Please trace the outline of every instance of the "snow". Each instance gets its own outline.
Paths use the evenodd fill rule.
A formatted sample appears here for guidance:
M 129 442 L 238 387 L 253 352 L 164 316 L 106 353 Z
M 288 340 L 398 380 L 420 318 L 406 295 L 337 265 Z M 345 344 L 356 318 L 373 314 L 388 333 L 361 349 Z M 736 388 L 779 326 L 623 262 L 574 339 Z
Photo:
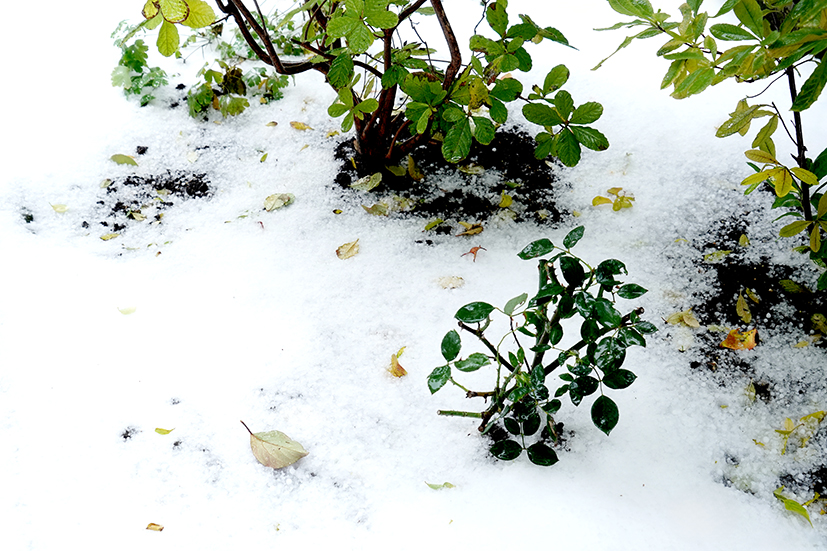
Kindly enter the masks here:
M 698 351 L 678 352 L 680 329 L 665 326 L 659 319 L 692 306 L 692 296 L 712 284 L 697 273 L 687 242 L 705 234 L 712 222 L 734 215 L 748 218 L 755 254 L 797 266 L 814 281 L 815 272 L 780 239 L 768 205 L 740 191 L 748 138 L 715 139 L 715 129 L 746 91 L 728 83 L 680 103 L 658 89 L 665 63 L 654 58 L 654 41 L 629 46 L 595 72 L 588 71 L 620 43 L 624 32 L 593 33 L 622 19 L 598 0 L 543 7 L 513 0 L 508 10 L 560 28 L 579 51 L 546 45 L 535 56 L 534 82 L 556 63 L 568 63 L 575 102 L 601 101 L 606 112 L 597 124 L 613 145 L 604 153 L 587 152 L 579 166 L 563 172 L 562 207 L 583 213 L 554 229 L 526 224 L 491 225 L 479 236 L 422 242 L 424 221 L 374 217 L 330 188 L 337 167 L 326 132 L 339 126 L 325 112 L 334 95 L 318 76 L 298 77 L 281 100 L 216 124 L 191 120 L 183 109 L 165 110 L 163 97 L 143 110 L 109 85 L 109 74 L 119 58 L 108 34 L 130 11 L 117 3 L 94 0 L 81 9 L 60 5 L 48 20 L 38 20 L 38 36 L 78 37 L 62 44 L 33 42 L 28 27 L 8 29 L 1 39 L 18 85 L 2 87 L 6 140 L 0 188 L 0 243 L 5 265 L 0 303 L 0 466 L 0 516 L 6 549 L 65 550 L 68 541 L 93 549 L 219 549 L 332 544 L 341 549 L 495 548 L 524 544 L 583 550 L 826 549 L 827 525 L 813 513 L 814 529 L 772 497 L 778 475 L 803 459 L 769 449 L 784 420 L 827 408 L 827 395 L 813 368 L 824 358 L 813 350 L 790 348 L 797 336 L 754 351 L 765 370 L 812 383 L 809 392 L 772 404 L 749 404 L 742 394 L 748 380 L 722 385 L 687 365 Z M 556 242 L 580 223 L 587 229 L 576 251 L 591 264 L 612 256 L 626 262 L 630 280 L 651 290 L 639 302 L 660 328 L 646 349 L 631 349 L 626 365 L 640 377 L 629 389 L 612 394 L 621 409 L 621 422 L 608 438 L 590 424 L 588 409 L 565 402 L 558 420 L 577 433 L 555 467 L 491 460 L 472 420 L 438 417 L 435 410 L 479 408 L 449 387 L 431 397 L 425 379 L 442 360 L 438 346 L 459 307 L 476 299 L 500 305 L 536 284 L 533 264 L 516 258 L 523 245 L 544 236 Z M 218 190 L 212 198 L 177 201 L 160 225 L 134 225 L 119 239 L 100 241 L 100 181 L 130 173 L 153 175 L 168 169 L 205 171 Z M 280 430 L 305 445 L 309 456 L 277 472 L 256 463 L 241 418 L 255 431 Z M 635 193 L 635 207 L 619 212 L 591 207 L 591 199 L 614 185 Z M 804 115 L 811 152 L 824 149 L 827 133 L 813 122 L 825 119 L 824 101 Z M 286 191 L 296 195 L 295 205 L 269 213 L 260 210 L 265 196 Z M 462 17 L 476 2 L 448 2 L 459 32 L 467 34 L 476 22 Z M 137 145 L 149 147 L 138 168 L 113 165 L 113 153 L 133 154 Z M 397 380 L 386 372 L 392 354 L 405 345 L 401 363 L 410 375 Z M 333 252 L 339 245 L 359 239 L 361 254 L 342 262 Z M 445 276 L 462 276 L 464 287 L 445 291 L 436 282 Z M 316 129 L 301 133 L 288 125 L 296 119 Z M 425 484 L 448 481 L 456 488 L 434 491 Z M 755 495 L 721 484 L 725 475 Z M 462 253 L 482 244 L 476 263 Z M 145 530 L 150 521 L 165 526 L 162 533 Z M 738 453 L 740 466 L 727 465 L 728 453 Z M 186 156 L 206 144 L 193 166 Z M 33 213 L 34 223 L 22 222 L 21 208 Z M 67 204 L 68 212 L 57 214 L 49 204 Z M 463 335 L 464 354 L 476 346 Z M 660 6 L 676 14 L 677 1 Z

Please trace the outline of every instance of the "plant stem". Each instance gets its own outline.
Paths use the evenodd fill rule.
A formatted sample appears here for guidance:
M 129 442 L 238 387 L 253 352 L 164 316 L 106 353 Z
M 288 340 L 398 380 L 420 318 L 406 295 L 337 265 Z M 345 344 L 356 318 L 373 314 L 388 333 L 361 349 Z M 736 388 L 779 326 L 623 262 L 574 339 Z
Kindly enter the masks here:
M 241 421 L 240 421 L 247 431 L 252 435 L 253 435 L 252 431 L 249 428 L 243 421 L 242 419 Z
M 464 330 L 469 332 L 478 338 L 494 355 L 501 364 L 506 366 L 509 371 L 514 372 L 515 368 L 504 358 L 499 354 L 497 350 L 485 337 L 482 330 L 474 329 L 462 322 L 459 322 L 459 327 Z
M 482 418 L 482 414 L 475 412 L 469 412 L 450 410 L 438 410 L 438 415 L 449 416 L 453 416 L 473 418 Z
M 794 123 L 796 135 L 795 143 L 797 150 L 797 155 L 793 157 L 800 168 L 807 169 L 806 156 L 806 148 L 804 144 L 803 130 L 801 117 L 799 111 L 793 111 Z M 805 221 L 812 221 L 813 219 L 810 201 L 810 186 L 805 182 L 801 181 L 801 203 Z M 793 67 L 788 67 L 785 72 L 787 74 L 791 98 L 793 103 L 795 102 L 797 95 L 795 80 L 795 73 Z

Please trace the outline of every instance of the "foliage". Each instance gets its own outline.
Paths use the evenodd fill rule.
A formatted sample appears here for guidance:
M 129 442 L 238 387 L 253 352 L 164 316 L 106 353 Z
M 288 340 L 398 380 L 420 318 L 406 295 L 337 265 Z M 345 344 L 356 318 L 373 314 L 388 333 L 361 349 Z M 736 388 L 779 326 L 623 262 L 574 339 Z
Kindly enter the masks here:
M 121 44 L 122 55 L 118 65 L 113 71 L 111 77 L 113 86 L 124 88 L 124 95 L 128 97 L 133 95 L 140 96 L 140 106 L 146 106 L 154 97 L 151 91 L 168 84 L 166 72 L 158 67 L 148 67 L 147 62 L 148 48 L 143 41 L 139 39 L 129 46 Z M 120 32 L 124 24 L 123 22 L 112 35 L 113 39 Z M 145 94 L 145 88 L 149 90 Z
M 367 172 L 375 172 L 402 159 L 416 147 L 430 139 L 441 141 L 444 159 L 457 163 L 468 156 L 473 140 L 486 145 L 493 140 L 497 126 L 504 124 L 508 117 L 507 103 L 524 100 L 523 112 L 528 120 L 544 128 L 537 136 L 536 157 L 554 156 L 570 167 L 578 163 L 582 147 L 600 151 L 610 146 L 605 136 L 590 125 L 602 116 L 602 105 L 590 101 L 577 106 L 569 93 L 560 89 L 568 79 L 569 70 L 560 64 L 549 72 L 542 86 L 534 86 L 527 98 L 523 96 L 523 84 L 511 76 L 511 71 L 531 71 L 532 61 L 527 45 L 549 40 L 569 47 L 568 41 L 556 28 L 539 26 L 528 15 L 520 15 L 518 21 L 510 21 L 507 0 L 482 0 L 482 16 L 477 27 L 485 20 L 493 33 L 474 34 L 469 41 L 471 55 L 466 64 L 440 0 L 305 0 L 280 19 L 266 18 L 255 2 L 255 13 L 241 0 L 217 1 L 220 10 L 234 19 L 247 48 L 236 43 L 219 46 L 227 60 L 235 56 L 248 59 L 253 55 L 273 67 L 278 75 L 291 75 L 313 70 L 323 73 L 329 85 L 335 89 L 338 96 L 327 112 L 334 117 L 342 117 L 342 130 L 355 130 L 357 149 Z M 177 40 L 162 40 L 161 33 L 170 33 L 180 14 L 169 15 L 166 4 L 187 2 L 170 0 L 158 3 L 148 2 L 143 14 L 151 23 L 163 17 L 158 46 L 168 56 Z M 436 51 L 421 39 L 415 25 L 428 18 L 436 18 L 448 48 L 449 62 L 436 61 L 431 57 Z M 213 102 L 205 85 L 193 91 L 190 109 L 204 109 Z M 407 40 L 399 30 L 404 23 L 410 23 L 418 41 Z M 295 62 L 284 57 L 307 51 L 311 56 Z M 397 96 L 402 96 L 402 106 L 397 105 Z
M 543 442 L 549 439 L 557 444 L 561 434 L 553 418 L 562 407 L 561 397 L 567 394 L 574 405 L 578 407 L 585 397 L 600 392 L 591 407 L 591 417 L 595 426 L 608 435 L 618 423 L 619 413 L 616 403 L 604 393 L 605 389 L 619 390 L 629 387 L 637 377 L 633 372 L 622 368 L 628 346 L 646 346 L 644 335 L 657 331 L 654 325 L 639 318 L 644 309 L 638 308 L 623 316 L 615 307 L 618 298 L 633 299 L 645 294 L 647 290 L 633 283 L 622 284 L 615 277 L 627 272 L 624 263 L 613 259 L 605 260 L 594 269 L 570 251 L 583 235 L 584 228 L 580 225 L 564 238 L 562 249 L 547 239 L 534 240 L 517 255 L 524 260 L 553 255 L 538 262 L 539 284 L 537 293 L 531 299 L 524 293 L 508 301 L 502 309 L 484 302 L 474 302 L 461 307 L 455 316 L 461 330 L 475 336 L 488 350 L 487 354 L 475 352 L 462 359 L 460 334 L 455 330 L 449 331 L 442 340 L 441 351 L 447 363 L 434 369 L 427 380 L 432 394 L 450 382 L 465 391 L 467 397 L 483 397 L 491 403 L 482 413 L 441 410 L 439 414 L 481 418 L 479 430 L 485 434 L 500 422 L 517 439 L 505 439 L 495 443 L 490 450 L 493 455 L 504 460 L 514 460 L 525 449 L 531 462 L 540 465 L 551 465 L 557 462 L 556 452 Z M 471 392 L 453 379 L 456 372 L 471 372 L 492 364 L 497 368 L 493 391 Z M 491 315 L 496 309 L 508 318 L 509 330 L 496 346 L 484 334 L 492 322 Z M 575 316 L 582 318 L 579 334 L 580 340 L 573 344 L 564 344 L 564 321 Z M 549 388 L 555 381 L 548 376 L 561 367 L 567 371 L 559 375 L 553 396 Z M 539 439 L 528 446 L 526 439 L 539 433 Z
M 772 79 L 767 88 L 779 80 L 787 80 L 791 100 L 792 128 L 788 128 L 781 111 L 774 103 L 749 105 L 748 98 L 742 99 L 716 133 L 718 137 L 747 134 L 754 119 L 769 118 L 753 139 L 750 150 L 745 153 L 756 173 L 743 180 L 748 195 L 762 184 L 769 184 L 777 196 L 772 207 L 787 210 L 781 217 L 791 216 L 800 219 L 783 227 L 779 235 L 788 237 L 809 231 L 809 245 L 798 250 L 809 250 L 811 259 L 824 268 L 827 257 L 827 247 L 821 247 L 822 232 L 827 231 L 827 199 L 823 193 L 827 171 L 827 148 L 814 159 L 807 158 L 801 114 L 817 101 L 827 81 L 827 64 L 823 60 L 827 45 L 827 3 L 815 0 L 727 0 L 714 16 L 699 10 L 704 0 L 692 0 L 680 6 L 681 21 L 671 21 L 668 14 L 654 10 L 649 0 L 607 0 L 614 11 L 636 18 L 602 30 L 641 27 L 641 31 L 625 39 L 616 51 L 628 46 L 633 40 L 660 36 L 667 39 L 656 54 L 671 62 L 661 84 L 662 88 L 673 86 L 672 96 L 678 99 L 686 98 L 730 78 L 742 83 Z M 780 122 L 795 147 L 796 153 L 793 157 L 797 166 L 789 167 L 777 159 L 774 137 Z M 812 72 L 800 86 L 796 79 L 802 69 L 814 65 Z M 827 289 L 827 271 L 819 278 L 818 289 Z M 727 15 L 732 22 L 708 23 Z M 723 44 L 737 42 L 730 48 Z

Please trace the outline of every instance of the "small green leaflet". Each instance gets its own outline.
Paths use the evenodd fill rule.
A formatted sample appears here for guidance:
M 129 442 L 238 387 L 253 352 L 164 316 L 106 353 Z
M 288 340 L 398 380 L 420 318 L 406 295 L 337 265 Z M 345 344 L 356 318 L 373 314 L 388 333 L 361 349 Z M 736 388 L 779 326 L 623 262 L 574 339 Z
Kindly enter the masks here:
M 431 489 L 435 490 L 446 489 L 455 488 L 455 485 L 451 484 L 450 482 L 446 482 L 442 484 L 433 484 L 425 482 Z
M 125 155 L 121 154 L 115 154 L 110 157 L 111 160 L 118 164 L 125 165 L 129 165 L 138 166 L 138 163 L 130 156 Z

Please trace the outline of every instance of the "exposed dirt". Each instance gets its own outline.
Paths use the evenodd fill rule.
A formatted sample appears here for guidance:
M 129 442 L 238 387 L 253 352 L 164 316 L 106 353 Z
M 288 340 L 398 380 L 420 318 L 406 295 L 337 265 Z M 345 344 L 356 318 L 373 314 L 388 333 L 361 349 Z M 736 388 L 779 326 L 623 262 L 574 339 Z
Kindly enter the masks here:
M 448 163 L 442 156 L 440 142 L 434 142 L 421 146 L 412 153 L 414 168 L 409 171 L 407 158 L 395 169 L 399 176 L 387 169 L 382 172 L 382 184 L 370 192 L 373 203 L 385 201 L 391 214 L 418 216 L 428 220 L 463 221 L 471 223 L 483 223 L 495 217 L 512 219 L 516 221 L 532 220 L 541 223 L 555 223 L 560 221 L 564 213 L 559 210 L 554 201 L 556 176 L 553 165 L 534 157 L 535 141 L 526 133 L 514 131 L 499 131 L 490 145 L 484 146 L 475 142 L 468 158 L 458 165 Z M 336 150 L 336 158 L 343 162 L 335 182 L 349 194 L 363 193 L 350 188 L 358 179 L 369 175 L 360 170 L 360 161 L 351 141 L 343 141 Z M 444 226 L 436 229 L 446 233 L 452 230 Z

